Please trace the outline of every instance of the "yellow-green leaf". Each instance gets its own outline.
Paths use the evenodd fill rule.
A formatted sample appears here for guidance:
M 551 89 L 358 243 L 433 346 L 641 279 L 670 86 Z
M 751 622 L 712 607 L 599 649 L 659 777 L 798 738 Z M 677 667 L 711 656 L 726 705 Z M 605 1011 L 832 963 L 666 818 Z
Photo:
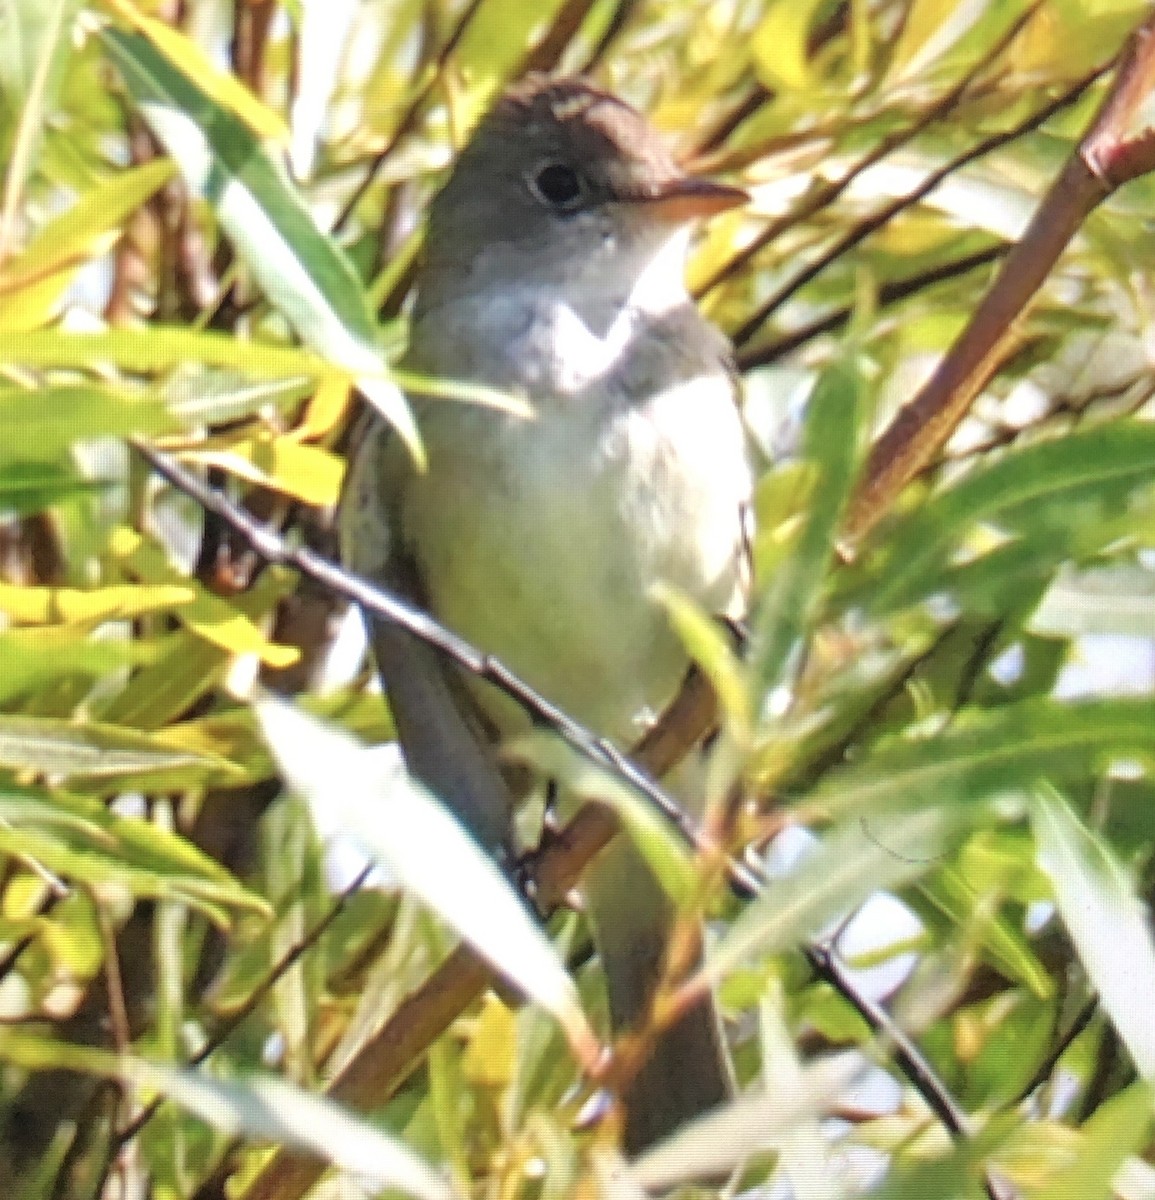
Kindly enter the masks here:
M 174 165 L 167 160 L 160 160 L 118 173 L 85 194 L 63 214 L 45 223 L 19 256 L 6 262 L 0 275 L 0 330 L 6 333 L 28 331 L 40 327 L 54 315 L 65 292 L 81 268 L 110 250 L 122 234 L 123 221 L 174 175 Z
M 124 567 L 155 584 L 185 585 L 194 588 L 195 597 L 176 611 L 177 618 L 191 630 L 213 643 L 235 654 L 254 654 L 270 666 L 282 668 L 296 662 L 300 654 L 298 648 L 271 642 L 251 619 L 223 598 L 214 595 L 193 581 L 185 580 L 168 563 L 161 548 L 129 529 L 121 528 L 110 538 L 110 549 Z
M 821 0 L 778 0 L 758 25 L 753 34 L 751 46 L 760 77 L 768 86 L 792 90 L 802 90 L 810 86 L 810 73 L 807 57 L 807 50 L 810 28 Z
M 281 117 L 258 98 L 233 75 L 221 70 L 201 47 L 173 25 L 144 15 L 128 4 L 113 0 L 114 9 L 146 36 L 156 49 L 189 78 L 213 101 L 245 122 L 254 133 L 283 145 L 289 143 L 289 131 Z
M 163 611 L 192 602 L 196 596 L 196 590 L 189 584 L 117 585 L 89 590 L 61 587 L 18 586 L 0 582 L 0 610 L 15 622 L 29 624 L 93 624 L 105 621 L 132 619 L 148 613 Z
M 191 451 L 182 456 L 187 460 L 218 467 L 249 481 L 292 496 L 308 504 L 320 506 L 335 504 L 345 470 L 343 460 L 325 449 L 300 443 L 287 436 L 260 435 L 236 440 L 221 448 Z

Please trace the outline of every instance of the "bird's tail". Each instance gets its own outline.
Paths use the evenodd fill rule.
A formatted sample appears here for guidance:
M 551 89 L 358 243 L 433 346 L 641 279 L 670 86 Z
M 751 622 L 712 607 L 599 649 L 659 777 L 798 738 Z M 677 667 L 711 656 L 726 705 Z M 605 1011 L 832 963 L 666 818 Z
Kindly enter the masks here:
M 654 984 L 662 972 L 673 911 L 669 900 L 627 835 L 622 833 L 587 869 L 584 888 L 596 942 L 606 975 L 611 1019 L 616 1034 L 634 1027 L 647 1012 Z M 638 1153 L 690 1120 L 733 1096 L 734 1082 L 716 1002 L 711 994 L 658 1036 L 650 1055 L 623 1095 L 626 1112 L 625 1147 L 629 1154 Z

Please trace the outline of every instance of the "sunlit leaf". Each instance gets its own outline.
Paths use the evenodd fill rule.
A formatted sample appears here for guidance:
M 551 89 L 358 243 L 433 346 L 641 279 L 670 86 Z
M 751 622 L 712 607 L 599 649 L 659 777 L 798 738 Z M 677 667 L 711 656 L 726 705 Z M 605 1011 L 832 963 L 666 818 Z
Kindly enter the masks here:
M 821 846 L 785 878 L 768 880 L 759 896 L 751 902 L 708 951 L 700 973 L 701 983 L 714 983 L 755 954 L 772 953 L 797 946 L 837 918 L 848 915 L 874 892 L 899 886 L 931 869 L 948 838 L 959 828 L 959 814 L 944 809 L 931 807 L 896 817 L 879 818 L 876 828 L 852 821 L 828 834 Z
M 71 31 L 81 7 L 80 0 L 7 0 L 0 9 L 0 88 L 19 115 L 11 141 L 4 139 L 4 186 L 0 220 L 0 260 L 11 247 L 17 206 L 28 178 L 32 175 L 45 126 L 53 112 L 72 48 Z
M 401 765 L 359 745 L 353 738 L 270 696 L 256 701 L 262 728 L 287 780 L 309 803 L 315 819 L 330 835 L 339 829 L 426 903 L 488 961 L 559 1020 L 578 1051 L 592 1063 L 597 1043 L 584 1018 L 575 986 L 538 925 L 493 860 L 478 846 L 447 808 L 404 771 Z
M 1038 792 L 1032 803 L 1032 823 L 1038 843 L 1039 863 L 1050 877 L 1058 908 L 1097 994 L 1143 1078 L 1150 1082 L 1155 1078 L 1155 1033 L 1149 1019 L 1148 1001 L 1155 992 L 1155 944 L 1151 937 L 1149 912 L 1106 841 L 1092 833 L 1055 791 Z
M 320 447 L 303 445 L 289 438 L 259 435 L 230 442 L 227 446 L 187 452 L 181 456 L 188 460 L 218 467 L 251 481 L 317 506 L 332 505 L 338 500 L 345 465 L 339 457 Z
M 94 723 L 76 723 L 63 719 L 2 713 L 0 717 L 0 764 L 16 770 L 29 771 L 62 779 L 78 778 L 97 779 L 158 775 L 186 770 L 192 775 L 207 772 L 229 774 L 228 763 L 171 746 L 161 737 Z
M 272 643 L 239 606 L 211 593 L 202 585 L 185 579 L 167 563 L 162 548 L 124 527 L 115 532 L 111 541 L 112 552 L 122 567 L 147 579 L 155 586 L 184 587 L 192 589 L 193 595 L 174 612 L 178 619 L 191 630 L 212 643 L 235 654 L 254 654 L 273 667 L 287 667 L 300 657 L 299 648 Z
M 255 1075 L 243 1080 L 220 1080 L 203 1071 L 183 1070 L 21 1032 L 0 1029 L 0 1058 L 32 1070 L 72 1070 L 122 1081 L 146 1095 L 160 1094 L 230 1135 L 263 1140 L 301 1150 L 382 1187 L 394 1187 L 421 1200 L 450 1200 L 455 1194 L 447 1179 L 401 1143 L 327 1098 L 314 1095 L 272 1076 Z
M 804 0 L 800 3 L 773 2 L 754 32 L 751 45 L 760 76 L 767 85 L 802 90 L 811 82 L 807 59 L 810 30 L 821 0 Z
M 689 1181 L 716 1177 L 734 1169 L 758 1151 L 778 1148 L 799 1128 L 823 1115 L 841 1093 L 850 1086 L 863 1067 L 856 1055 L 819 1059 L 804 1069 L 795 1087 L 789 1090 L 757 1088 L 694 1121 L 644 1153 L 631 1167 L 632 1174 L 644 1188 L 655 1192 Z
M 15 622 L 35 624 L 86 624 L 112 620 L 127 620 L 152 612 L 165 611 L 190 602 L 195 596 L 195 590 L 189 585 L 162 584 L 154 586 L 118 585 L 89 590 L 26 586 L 21 587 L 0 582 L 0 610 Z
M 0 849 L 7 853 L 23 855 L 71 882 L 98 886 L 116 882 L 138 896 L 176 900 L 200 908 L 220 924 L 228 925 L 230 908 L 269 913 L 265 900 L 239 883 L 229 872 L 185 839 L 143 819 L 116 815 L 100 802 L 55 790 L 51 792 L 0 785 Z
M 83 195 L 68 211 L 46 223 L 19 255 L 7 260 L 0 271 L 0 332 L 29 331 L 45 323 L 55 313 L 66 290 L 82 267 L 112 248 L 122 235 L 122 222 L 174 175 L 172 163 L 161 160 L 114 175 Z
M 189 186 L 213 205 L 221 223 L 266 294 L 309 346 L 358 378 L 363 393 L 400 432 L 420 460 L 419 441 L 411 413 L 400 390 L 383 376 L 375 323 L 358 276 L 336 245 L 322 234 L 282 168 L 246 127 L 205 93 L 173 62 L 165 58 L 143 37 L 110 30 L 105 34 L 111 53 L 154 132 L 179 165 Z
M 101 491 L 104 485 L 98 482 L 79 478 L 73 472 L 53 463 L 28 463 L 15 462 L 0 465 L 0 510 L 22 515 L 38 513 L 51 506 L 74 498 L 93 495 Z
M 696 606 L 685 594 L 665 585 L 660 585 L 651 592 L 665 609 L 674 628 L 690 656 L 709 681 L 737 739 L 744 743 L 749 735 L 751 721 L 749 688 L 745 672 L 733 645 L 733 639 L 719 622 Z
M 0 463 L 46 463 L 60 456 L 79 440 L 104 436 L 126 436 L 175 431 L 177 424 L 158 395 L 91 385 L 32 388 L 8 388 L 0 390 Z
M 256 135 L 284 144 L 289 140 L 288 129 L 279 115 L 261 101 L 233 75 L 222 71 L 198 44 L 172 25 L 142 14 L 133 6 L 120 0 L 109 0 L 115 11 L 143 33 L 159 52 L 191 78 L 202 91 L 216 103 L 245 122 Z

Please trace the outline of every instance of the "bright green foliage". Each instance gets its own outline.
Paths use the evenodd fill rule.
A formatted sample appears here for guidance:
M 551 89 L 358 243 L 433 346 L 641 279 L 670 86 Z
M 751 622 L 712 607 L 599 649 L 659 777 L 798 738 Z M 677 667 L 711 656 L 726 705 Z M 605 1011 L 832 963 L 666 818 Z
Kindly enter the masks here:
M 878 1197 L 983 1197 L 993 1176 L 1039 1198 L 1155 1195 L 1151 1154 L 1152 855 L 1155 839 L 1155 434 L 1150 410 L 1155 178 L 1139 178 L 1096 208 L 1051 272 L 994 374 L 936 464 L 908 487 L 850 555 L 840 537 L 872 443 L 956 339 L 1106 93 L 1109 65 L 1148 6 L 1136 0 L 391 0 L 0 1 L 0 1026 L 0 1195 L 18 1200 L 258 1196 L 272 1143 L 317 1154 L 334 1168 L 315 1195 L 639 1196 L 708 1167 L 819 1200 L 856 1194 L 852 1149 L 877 1151 Z M 772 860 L 772 883 L 752 902 L 731 894 L 718 855 L 696 855 L 628 785 L 538 730 L 509 756 L 613 807 L 682 912 L 710 914 L 717 928 L 689 987 L 716 982 L 736 1034 L 736 1069 L 750 1096 L 630 1169 L 620 1160 L 613 1123 L 576 1120 L 593 1088 L 578 1062 L 606 1005 L 583 919 L 568 911 L 534 922 L 488 861 L 404 825 L 443 817 L 376 749 L 393 731 L 367 671 L 343 661 L 337 597 L 283 567 L 262 569 L 238 537 L 150 472 L 132 440 L 166 448 L 273 527 L 327 554 L 357 392 L 413 439 L 405 391 L 516 408 L 517 398 L 390 371 L 405 341 L 405 297 L 428 203 L 456 147 L 505 82 L 530 70 L 584 71 L 647 110 L 691 168 L 743 183 L 754 200 L 701 231 L 688 272 L 703 309 L 734 339 L 758 464 L 755 588 L 746 650 L 673 589 L 656 597 L 720 699 L 721 730 L 695 776 L 712 833 L 736 853 L 803 825 L 819 844 Z M 965 1115 L 968 1137 L 952 1140 L 901 1069 L 897 1051 L 801 953 L 882 888 L 898 899 L 833 938 L 852 965 L 888 973 L 883 999 Z M 374 1035 L 465 938 L 543 1004 L 519 1006 L 513 986 L 468 993 L 436 1036 L 373 1060 Z M 349 803 L 345 824 L 391 877 L 340 902 L 320 842 Z M 321 1095 L 334 1077 L 372 1075 L 361 1113 Z M 857 1049 L 904 1088 L 862 1086 Z M 244 700 L 252 675 L 295 705 Z M 520 816 L 528 837 L 540 832 L 540 794 Z

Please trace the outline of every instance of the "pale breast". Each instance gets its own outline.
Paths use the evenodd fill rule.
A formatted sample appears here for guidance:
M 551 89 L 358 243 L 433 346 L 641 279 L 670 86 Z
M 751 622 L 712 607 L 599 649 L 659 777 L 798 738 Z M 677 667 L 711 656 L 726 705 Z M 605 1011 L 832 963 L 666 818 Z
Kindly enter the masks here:
M 552 700 L 600 732 L 629 743 L 671 697 L 686 667 L 686 657 L 650 591 L 659 580 L 681 589 L 709 611 L 734 612 L 740 602 L 742 543 L 740 511 L 751 491 L 743 431 L 715 339 L 705 355 L 662 328 L 618 354 L 613 367 L 565 395 L 551 378 L 536 385 L 538 418 L 531 422 L 465 404 L 427 404 L 421 416 L 431 467 L 406 485 L 401 516 L 406 542 L 417 559 L 432 608 L 446 623 L 503 660 Z M 509 724 L 509 710 L 487 697 L 486 705 L 501 724 Z M 538 353 L 536 376 L 550 376 L 553 364 Z

